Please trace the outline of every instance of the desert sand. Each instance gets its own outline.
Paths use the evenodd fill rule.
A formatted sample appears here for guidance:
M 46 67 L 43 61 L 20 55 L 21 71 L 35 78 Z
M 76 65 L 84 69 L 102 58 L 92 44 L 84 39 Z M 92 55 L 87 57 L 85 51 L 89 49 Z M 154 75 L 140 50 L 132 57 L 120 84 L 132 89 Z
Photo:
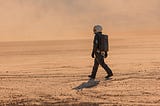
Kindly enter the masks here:
M 114 75 L 111 80 L 105 80 L 104 78 L 106 75 L 105 71 L 100 67 L 98 71 L 97 76 L 94 82 L 95 86 L 88 87 L 84 86 L 89 82 L 88 76 L 92 70 L 93 60 L 90 55 L 92 47 L 92 40 L 80 40 L 40 41 L 18 42 L 1 42 L 0 45 L 0 105 L 9 106 L 16 106 L 20 105 L 33 106 L 60 106 L 58 105 L 67 106 L 110 106 L 114 105 L 123 106 L 160 106 L 160 38 L 158 35 L 142 36 L 122 36 L 116 38 L 110 37 L 110 49 L 108 58 L 104 60 L 110 67 L 113 71 Z

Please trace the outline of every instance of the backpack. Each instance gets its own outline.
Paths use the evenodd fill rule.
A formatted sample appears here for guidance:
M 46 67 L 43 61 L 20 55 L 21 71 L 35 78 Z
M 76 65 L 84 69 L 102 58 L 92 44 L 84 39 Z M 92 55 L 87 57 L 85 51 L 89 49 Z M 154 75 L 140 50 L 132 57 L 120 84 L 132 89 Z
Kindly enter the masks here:
M 103 51 L 107 52 L 109 48 L 108 41 L 108 35 L 103 35 L 103 33 L 100 37 L 100 41 L 99 44 L 100 42 L 99 47 L 100 51 Z

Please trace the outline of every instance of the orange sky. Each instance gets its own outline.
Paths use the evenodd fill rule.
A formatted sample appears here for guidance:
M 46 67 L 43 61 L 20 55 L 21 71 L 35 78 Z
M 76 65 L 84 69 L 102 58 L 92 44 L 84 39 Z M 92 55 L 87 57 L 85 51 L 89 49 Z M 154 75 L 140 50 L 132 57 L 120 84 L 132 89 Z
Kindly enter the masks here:
M 92 26 L 95 24 L 100 24 L 104 26 L 104 32 L 109 33 L 116 37 L 116 33 L 140 32 L 160 32 L 160 11 L 159 13 L 160 7 L 160 0 L 98 0 L 40 0 L 0 0 L 0 33 L 1 41 L 29 40 L 41 40 L 70 39 L 89 38 L 92 33 Z

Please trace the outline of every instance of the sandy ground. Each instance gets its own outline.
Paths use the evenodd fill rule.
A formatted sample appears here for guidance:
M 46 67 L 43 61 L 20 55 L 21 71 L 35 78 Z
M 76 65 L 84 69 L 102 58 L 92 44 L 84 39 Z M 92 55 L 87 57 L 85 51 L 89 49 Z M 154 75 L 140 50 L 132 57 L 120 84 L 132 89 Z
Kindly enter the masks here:
M 145 37 L 141 36 L 131 36 L 133 37 L 110 38 L 110 48 L 109 57 L 105 60 L 114 72 L 114 77 L 110 80 L 105 80 L 104 78 L 106 74 L 102 68 L 99 68 L 95 82 L 92 83 L 96 85 L 89 88 L 84 85 L 90 83 L 87 77 L 90 73 L 93 65 L 93 60 L 90 56 L 92 45 L 92 41 L 90 40 L 59 41 L 51 41 L 29 42 L 5 42 L 0 43 L 0 105 L 11 106 L 25 105 L 42 106 L 40 105 L 46 106 L 55 105 L 74 106 L 78 105 L 81 106 L 108 106 L 113 105 L 136 106 L 160 106 L 160 37 L 156 36 Z

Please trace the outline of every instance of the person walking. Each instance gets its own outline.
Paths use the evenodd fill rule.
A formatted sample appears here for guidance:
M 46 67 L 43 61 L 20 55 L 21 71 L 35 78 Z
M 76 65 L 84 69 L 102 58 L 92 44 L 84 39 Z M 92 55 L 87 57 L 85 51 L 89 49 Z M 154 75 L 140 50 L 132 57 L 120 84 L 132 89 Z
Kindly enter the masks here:
M 94 25 L 93 31 L 95 35 L 94 37 L 93 44 L 93 48 L 92 53 L 91 55 L 93 59 L 94 57 L 94 65 L 92 70 L 91 75 L 88 75 L 89 78 L 94 79 L 95 79 L 96 75 L 99 65 L 101 65 L 104 69 L 106 71 L 107 75 L 105 78 L 107 79 L 111 77 L 112 75 L 113 77 L 113 75 L 112 71 L 104 61 L 104 58 L 107 58 L 109 49 L 108 39 L 108 35 L 106 35 L 102 34 L 102 28 L 103 30 L 102 26 L 98 25 L 96 25 L 95 27 Z

